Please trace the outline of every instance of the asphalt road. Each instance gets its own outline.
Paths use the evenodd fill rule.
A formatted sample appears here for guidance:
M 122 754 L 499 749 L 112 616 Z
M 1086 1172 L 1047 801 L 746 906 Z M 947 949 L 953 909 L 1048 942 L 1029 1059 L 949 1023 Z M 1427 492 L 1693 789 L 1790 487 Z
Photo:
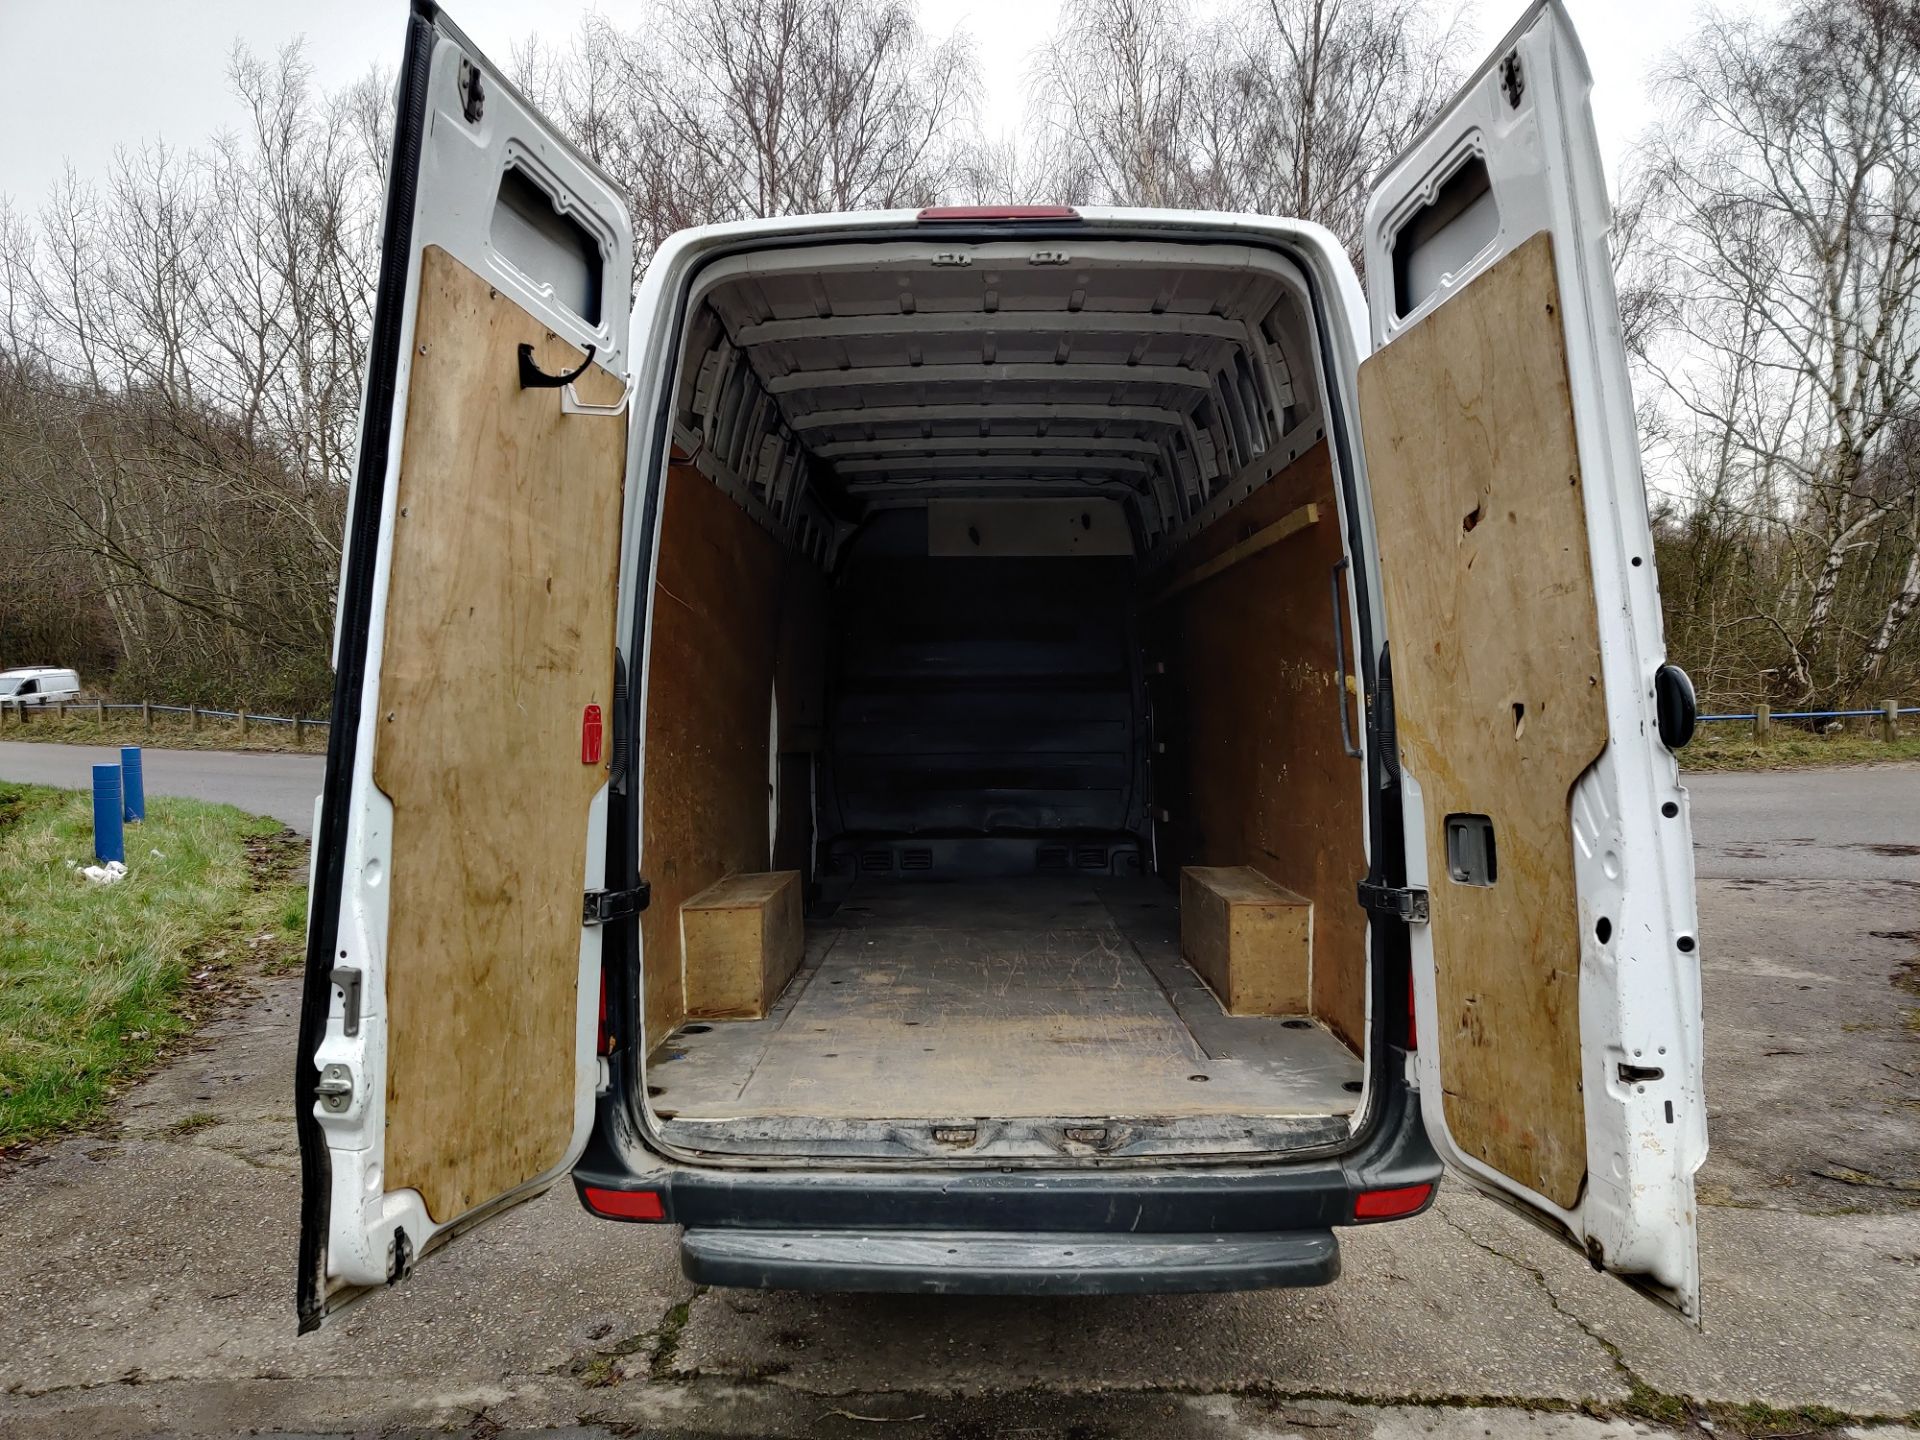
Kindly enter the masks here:
M 1920 1160 L 1920 1041 L 1907 1018 L 1920 934 L 1920 766 L 1704 778 L 1694 784 L 1713 1151 L 1699 1180 L 1707 1329 L 1690 1331 L 1524 1223 L 1451 1183 L 1434 1211 L 1418 1220 L 1345 1233 L 1343 1278 L 1323 1290 L 1146 1299 L 1035 1301 L 816 1296 L 695 1290 L 680 1277 L 672 1231 L 591 1221 L 564 1189 L 527 1204 L 426 1258 L 405 1285 L 370 1297 L 307 1338 L 292 1333 L 297 1160 L 289 1109 L 296 984 L 269 978 L 206 1031 L 203 1045 L 126 1095 L 108 1124 L 35 1153 L 0 1178 L 0 1432 L 29 1435 L 463 1429 L 474 1435 L 564 1425 L 586 1434 L 960 1437 L 1549 1436 L 1575 1440 L 1649 1433 L 1624 1417 L 1664 1407 L 1663 1396 L 1911 1418 L 1920 1407 L 1920 1198 L 1911 1189 Z M 1762 1418 L 1757 1434 L 1826 1435 L 1816 1416 Z
M 146 748 L 143 754 L 143 776 L 147 794 L 189 797 L 224 803 L 281 820 L 303 836 L 310 834 L 315 800 L 324 776 L 324 757 L 305 754 L 252 753 Z M 91 765 L 119 761 L 117 748 L 0 740 L 0 780 L 80 788 L 91 786 Z

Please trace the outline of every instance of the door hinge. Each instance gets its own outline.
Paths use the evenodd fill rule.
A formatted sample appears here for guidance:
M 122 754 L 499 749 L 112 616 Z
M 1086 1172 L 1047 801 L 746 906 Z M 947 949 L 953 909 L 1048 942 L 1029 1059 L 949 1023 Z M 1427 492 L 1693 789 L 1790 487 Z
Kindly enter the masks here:
M 649 882 L 642 880 L 632 889 L 610 891 L 598 890 L 585 892 L 583 908 L 583 926 L 599 925 L 636 915 L 647 908 L 651 895 Z
M 1430 920 L 1429 892 L 1424 888 L 1384 886 L 1363 882 L 1358 887 L 1358 899 L 1362 907 L 1371 913 L 1413 924 L 1425 924 Z

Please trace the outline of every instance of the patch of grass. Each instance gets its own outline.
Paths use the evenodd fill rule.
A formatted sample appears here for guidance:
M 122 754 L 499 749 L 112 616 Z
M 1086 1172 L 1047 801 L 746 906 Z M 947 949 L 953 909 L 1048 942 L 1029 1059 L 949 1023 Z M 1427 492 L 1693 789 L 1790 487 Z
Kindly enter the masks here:
M 328 726 L 308 725 L 297 743 L 292 725 L 252 722 L 243 736 L 236 721 L 203 717 L 196 731 L 186 715 L 154 714 L 150 729 L 143 724 L 138 712 L 110 711 L 102 722 L 89 707 L 71 708 L 63 719 L 51 709 L 33 711 L 31 719 L 23 723 L 12 711 L 0 715 L 0 740 L 114 746 L 134 744 L 173 749 L 306 753 L 323 754 L 327 748 Z
M 302 847 L 279 823 L 228 807 L 181 799 L 153 798 L 146 823 L 126 827 L 128 873 L 114 885 L 90 884 L 75 867 L 92 863 L 89 794 L 0 783 L 0 892 L 0 1150 L 82 1124 L 96 1114 L 120 1083 L 148 1066 L 195 1024 L 240 959 L 261 962 L 299 946 L 304 920 Z
M 1863 730 L 1821 735 L 1793 727 L 1790 723 L 1775 722 L 1770 743 L 1764 746 L 1755 743 L 1749 722 L 1725 722 L 1701 726 L 1679 756 L 1682 770 L 1699 771 L 1796 769 L 1835 765 L 1854 765 L 1920 760 L 1920 731 L 1904 731 L 1891 743 Z

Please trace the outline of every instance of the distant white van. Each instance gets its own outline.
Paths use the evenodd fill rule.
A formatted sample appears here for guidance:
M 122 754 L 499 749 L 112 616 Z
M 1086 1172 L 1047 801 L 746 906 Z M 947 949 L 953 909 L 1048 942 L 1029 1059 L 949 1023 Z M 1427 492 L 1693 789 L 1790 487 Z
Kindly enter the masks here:
M 76 701 L 80 696 L 80 682 L 76 670 L 48 667 L 24 667 L 0 671 L 0 705 L 19 707 Z
M 747 220 L 663 240 L 639 284 L 624 191 L 575 150 L 428 0 L 415 0 L 407 43 L 336 638 L 332 745 L 317 828 L 299 1073 L 302 1326 L 569 1175 L 594 1215 L 681 1227 L 686 1274 L 712 1285 L 1043 1296 L 1323 1285 L 1339 1274 L 1338 1229 L 1417 1215 L 1449 1167 L 1687 1318 L 1700 1315 L 1694 1175 L 1706 1152 L 1700 980 L 1687 800 L 1674 755 L 1695 720 L 1687 677 L 1666 661 L 1586 63 L 1559 0 L 1539 0 L 1371 193 L 1361 279 L 1336 236 L 1288 217 L 1051 206 L 969 207 Z

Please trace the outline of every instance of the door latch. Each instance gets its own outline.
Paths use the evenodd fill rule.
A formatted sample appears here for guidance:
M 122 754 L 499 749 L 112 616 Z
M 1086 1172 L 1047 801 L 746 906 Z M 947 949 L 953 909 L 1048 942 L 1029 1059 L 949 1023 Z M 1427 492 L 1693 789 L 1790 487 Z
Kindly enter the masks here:
M 1361 882 L 1358 887 L 1358 899 L 1361 906 L 1371 913 L 1410 924 L 1424 924 L 1430 921 L 1429 891 L 1415 887 L 1397 887 Z
M 584 893 L 582 925 L 595 926 L 636 915 L 648 907 L 651 897 L 650 884 L 642 879 L 634 888 L 614 891 L 602 890 L 588 891 Z
M 315 1088 L 323 1109 L 331 1114 L 345 1113 L 351 1105 L 355 1088 L 351 1070 L 347 1065 L 335 1063 L 324 1066 Z

